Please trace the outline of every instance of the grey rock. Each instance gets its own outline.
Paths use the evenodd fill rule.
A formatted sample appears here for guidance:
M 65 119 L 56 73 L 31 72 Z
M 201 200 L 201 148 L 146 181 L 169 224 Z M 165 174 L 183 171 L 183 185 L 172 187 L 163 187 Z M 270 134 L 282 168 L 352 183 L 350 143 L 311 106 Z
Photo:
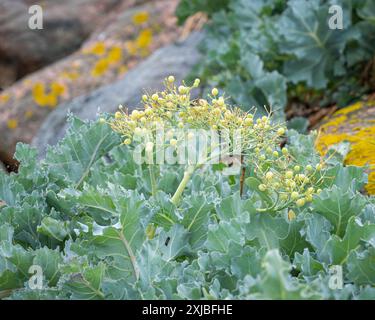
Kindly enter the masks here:
M 75 51 L 82 43 L 100 24 L 106 20 L 106 16 L 125 2 L 135 3 L 133 0 L 66 0 L 62 1 L 50 0 L 43 1 L 43 30 L 33 30 L 29 28 L 28 23 L 30 18 L 29 7 L 39 1 L 27 0 L 0 0 L 0 51 L 1 69 L 8 67 L 7 74 L 13 77 L 9 80 L 0 77 L 0 86 L 4 87 L 9 85 L 16 80 Z
M 183 80 L 200 60 L 201 56 L 197 47 L 204 35 L 200 32 L 194 32 L 185 41 L 164 47 L 154 52 L 150 57 L 126 74 L 123 79 L 109 85 L 104 86 L 87 95 L 78 97 L 68 103 L 59 105 L 57 109 L 50 113 L 42 125 L 37 134 L 32 141 L 32 145 L 38 149 L 40 156 L 44 155 L 48 145 L 55 145 L 65 134 L 67 127 L 67 115 L 71 113 L 81 119 L 93 120 L 97 118 L 99 112 L 115 112 L 120 104 L 126 106 L 130 110 L 139 106 L 142 94 L 146 91 L 162 90 L 163 84 L 163 80 L 169 75 L 174 75 L 177 81 Z

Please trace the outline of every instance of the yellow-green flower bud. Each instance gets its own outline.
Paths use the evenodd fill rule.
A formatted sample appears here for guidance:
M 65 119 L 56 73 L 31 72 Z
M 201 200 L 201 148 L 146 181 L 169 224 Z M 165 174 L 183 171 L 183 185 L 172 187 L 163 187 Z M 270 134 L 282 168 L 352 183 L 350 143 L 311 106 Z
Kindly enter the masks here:
M 213 88 L 211 93 L 212 93 L 213 96 L 217 96 L 219 93 L 218 89 L 217 88 Z
M 168 77 L 168 81 L 169 83 L 173 83 L 175 81 L 175 77 L 171 75 L 171 76 Z
M 262 184 L 261 183 L 258 187 L 260 191 L 264 192 L 265 190 L 266 192 L 267 186 L 263 184 Z
M 306 202 L 305 198 L 300 198 L 302 199 L 298 199 L 296 202 L 297 206 L 300 207 L 304 206 Z
M 293 172 L 292 171 L 288 171 L 285 173 L 285 177 L 288 179 L 292 179 L 293 177 Z
M 294 200 L 298 198 L 299 197 L 299 193 L 295 191 L 291 193 L 291 199 Z
M 281 136 L 285 134 L 285 129 L 281 127 L 281 128 L 278 129 L 277 132 L 278 135 Z

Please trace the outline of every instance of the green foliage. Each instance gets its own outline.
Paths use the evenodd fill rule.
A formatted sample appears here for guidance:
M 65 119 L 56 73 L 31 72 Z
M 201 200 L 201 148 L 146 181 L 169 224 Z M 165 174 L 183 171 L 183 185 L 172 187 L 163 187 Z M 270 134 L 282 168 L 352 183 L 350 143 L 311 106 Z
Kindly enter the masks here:
M 370 70 L 375 54 L 374 37 L 375 25 L 374 21 L 375 7 L 372 0 L 231 0 L 213 7 L 206 1 L 197 1 L 181 0 L 177 14 L 182 22 L 190 14 L 200 11 L 208 13 L 211 18 L 206 28 L 206 33 L 202 48 L 205 57 L 193 73 L 201 78 L 204 83 L 221 88 L 238 104 L 250 108 L 254 105 L 259 110 L 259 114 L 270 108 L 281 117 L 289 99 L 308 104 L 317 101 L 324 105 L 334 102 L 344 105 L 371 89 L 371 77 L 364 70 Z M 330 6 L 336 4 L 342 6 L 344 13 L 344 30 L 331 30 L 327 21 L 334 15 L 329 13 Z
M 275 212 L 257 212 L 264 200 L 249 176 L 242 198 L 239 193 L 239 177 L 224 176 L 217 170 L 207 167 L 191 179 L 178 206 L 171 203 L 171 196 L 181 178 L 181 173 L 175 165 L 158 167 L 156 179 L 160 190 L 152 197 L 149 186 L 147 165 L 135 165 L 128 147 L 116 144 L 117 138 L 106 124 L 86 123 L 71 118 L 71 128 L 66 136 L 56 147 L 50 148 L 47 158 L 39 162 L 34 149 L 22 144 L 17 146 L 17 157 L 21 162 L 19 173 L 10 175 L 0 174 L 0 198 L 5 204 L 0 210 L 0 297 L 10 299 L 353 299 L 374 298 L 375 272 L 374 268 L 375 222 L 375 205 L 373 199 L 358 193 L 365 179 L 360 169 L 351 167 L 346 168 L 337 162 L 329 165 L 327 172 L 334 172 L 335 180 L 328 174 L 324 190 L 309 204 L 297 210 L 295 218 L 288 217 L 288 208 Z M 315 157 L 312 138 L 291 131 L 289 137 L 291 153 L 295 152 L 301 164 L 308 163 L 307 159 Z M 329 289 L 330 268 L 333 264 L 343 266 L 343 290 Z M 28 283 L 32 275 L 29 271 L 32 265 L 41 266 L 43 273 L 43 288 L 32 289 Z

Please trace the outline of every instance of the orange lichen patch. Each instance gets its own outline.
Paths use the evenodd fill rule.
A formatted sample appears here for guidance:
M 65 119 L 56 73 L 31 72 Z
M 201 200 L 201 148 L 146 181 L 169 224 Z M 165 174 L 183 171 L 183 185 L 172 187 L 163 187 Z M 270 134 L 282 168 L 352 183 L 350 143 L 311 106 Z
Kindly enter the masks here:
M 18 121 L 15 119 L 10 119 L 9 121 L 8 119 L 7 125 L 9 129 L 16 129 L 18 126 Z
M 132 19 L 132 20 L 135 25 L 141 25 L 145 23 L 149 20 L 149 13 L 145 11 L 141 12 L 139 12 L 134 15 Z
M 370 168 L 368 185 L 366 187 L 367 193 L 375 195 L 375 128 L 372 117 L 375 118 L 375 108 L 368 105 L 362 102 L 355 104 L 337 112 L 321 126 L 320 133 L 316 142 L 317 149 L 323 156 L 330 146 L 346 141 L 350 143 L 351 148 L 345 159 L 345 164 L 360 166 L 367 166 Z

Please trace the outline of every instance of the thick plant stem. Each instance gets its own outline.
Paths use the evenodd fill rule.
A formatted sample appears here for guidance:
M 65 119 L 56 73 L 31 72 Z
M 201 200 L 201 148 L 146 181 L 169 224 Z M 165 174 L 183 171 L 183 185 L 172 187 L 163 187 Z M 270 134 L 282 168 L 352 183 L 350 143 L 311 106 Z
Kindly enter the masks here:
M 184 171 L 184 176 L 179 185 L 175 193 L 171 199 L 171 201 L 174 205 L 178 205 L 179 202 L 182 194 L 185 188 L 196 168 L 195 166 L 189 166 L 185 172 Z
M 150 175 L 151 187 L 152 196 L 155 196 L 157 192 L 157 186 L 155 177 L 154 166 L 153 164 L 149 164 L 149 171 Z

